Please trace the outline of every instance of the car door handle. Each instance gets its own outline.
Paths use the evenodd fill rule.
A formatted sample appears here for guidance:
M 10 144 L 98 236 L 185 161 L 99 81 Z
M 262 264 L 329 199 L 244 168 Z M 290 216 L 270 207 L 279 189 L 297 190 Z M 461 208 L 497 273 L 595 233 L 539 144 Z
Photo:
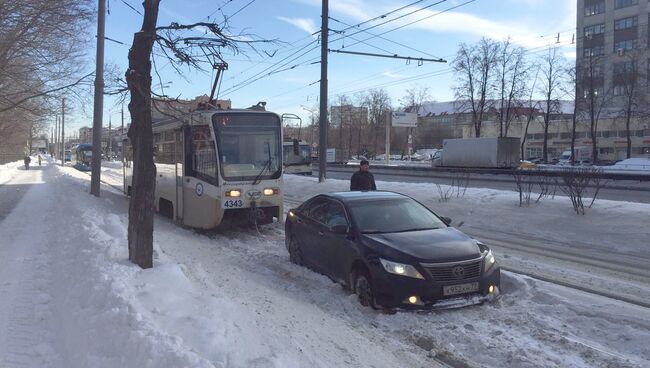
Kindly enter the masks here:
M 318 234 L 320 236 L 324 236 L 324 232 L 323 231 L 319 231 Z
M 297 223 L 303 224 L 302 223 L 303 221 L 299 218 L 297 219 Z

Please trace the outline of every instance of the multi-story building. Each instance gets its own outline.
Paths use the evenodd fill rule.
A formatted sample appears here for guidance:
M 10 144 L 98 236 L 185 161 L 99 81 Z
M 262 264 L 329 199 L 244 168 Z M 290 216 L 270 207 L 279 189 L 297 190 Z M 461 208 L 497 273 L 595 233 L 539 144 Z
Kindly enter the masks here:
M 441 138 L 451 138 L 456 137 L 473 138 L 475 134 L 471 118 L 471 114 L 456 110 L 454 102 L 440 102 L 438 103 L 428 103 L 423 106 L 416 135 L 422 137 L 426 137 L 428 142 L 433 139 L 433 147 L 441 147 Z M 596 135 L 599 160 L 617 160 L 626 158 L 627 137 L 624 122 L 619 118 L 604 117 L 599 120 Z M 543 112 L 539 110 L 533 112 L 533 119 L 527 125 L 527 116 L 530 111 L 523 111 L 510 125 L 508 136 L 522 138 L 524 158 L 542 157 L 544 137 Z M 573 101 L 561 101 L 558 111 L 551 115 L 547 141 L 548 160 L 558 158 L 562 152 L 569 149 L 571 145 Z M 632 157 L 650 157 L 650 122 L 646 122 L 642 119 L 636 119 L 632 122 L 630 131 L 632 151 Z M 495 137 L 499 135 L 499 126 L 497 122 L 497 115 L 495 109 L 489 109 L 482 123 L 481 136 L 486 137 Z M 592 146 L 589 121 L 578 120 L 576 126 L 576 146 Z M 461 134 L 454 133 L 450 136 L 443 136 L 445 127 L 453 132 L 460 130 Z
M 650 54 L 648 47 L 648 38 L 650 2 L 645 0 L 577 0 L 577 20 L 576 65 L 580 73 L 577 86 L 578 96 L 586 97 L 587 92 L 586 79 L 593 79 L 596 93 L 603 94 L 609 94 L 611 98 L 621 96 L 621 86 L 616 76 L 634 70 L 647 79 L 648 61 Z M 613 108 L 617 105 L 616 101 L 610 101 Z M 592 65 L 593 73 L 588 72 Z M 647 87 L 645 79 L 642 86 Z

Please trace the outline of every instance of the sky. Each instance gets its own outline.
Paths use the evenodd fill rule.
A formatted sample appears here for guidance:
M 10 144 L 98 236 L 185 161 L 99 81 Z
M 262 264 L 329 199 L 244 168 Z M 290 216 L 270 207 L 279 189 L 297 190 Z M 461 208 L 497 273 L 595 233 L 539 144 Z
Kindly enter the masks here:
M 335 103 L 341 95 L 353 96 L 371 88 L 385 88 L 391 97 L 394 106 L 398 106 L 407 88 L 428 87 L 432 100 L 452 101 L 454 80 L 450 65 L 460 43 L 476 43 L 482 36 L 500 40 L 510 37 L 517 44 L 526 48 L 530 57 L 540 57 L 550 45 L 560 45 L 566 58 L 575 59 L 575 48 L 571 41 L 575 32 L 576 16 L 575 0 L 422 0 L 399 11 L 356 28 L 350 27 L 411 4 L 416 0 L 330 0 L 330 49 L 437 59 L 442 58 L 449 63 L 425 62 L 421 64 L 397 59 L 329 53 L 328 77 L 330 102 Z M 272 40 L 276 43 L 258 44 L 255 49 L 244 45 L 237 54 L 224 50 L 223 57 L 230 67 L 223 75 L 219 97 L 232 100 L 233 107 L 248 107 L 260 101 L 266 101 L 268 110 L 278 113 L 294 113 L 309 121 L 311 110 L 317 109 L 320 77 L 320 50 L 318 36 L 312 34 L 320 29 L 321 0 L 207 0 L 185 1 L 162 0 L 157 25 L 165 25 L 176 22 L 185 24 L 211 20 L 222 24 L 225 15 L 229 18 L 227 32 L 243 40 L 254 38 Z M 126 69 L 128 49 L 142 22 L 142 6 L 137 0 L 108 0 L 109 13 L 106 19 L 106 36 L 118 42 L 106 41 L 105 62 L 116 66 L 121 75 Z M 160 76 L 154 78 L 153 90 L 159 94 L 190 99 L 203 94 L 209 95 L 214 76 L 210 69 L 204 72 L 183 68 L 180 76 L 163 57 L 154 56 Z M 108 118 L 118 122 L 120 106 L 116 106 L 114 97 L 107 96 L 104 105 L 104 125 L 108 127 Z M 75 128 L 92 125 L 92 117 L 76 114 L 70 123 Z M 91 43 L 89 68 L 94 64 L 95 46 Z M 203 36 L 202 31 L 187 31 L 187 36 Z M 96 29 L 89 29 L 89 37 L 94 38 Z

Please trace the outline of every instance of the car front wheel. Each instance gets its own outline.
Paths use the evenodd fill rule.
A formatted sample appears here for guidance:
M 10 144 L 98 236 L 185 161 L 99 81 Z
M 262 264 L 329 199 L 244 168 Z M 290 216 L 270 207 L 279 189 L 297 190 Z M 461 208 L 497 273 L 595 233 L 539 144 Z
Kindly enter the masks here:
M 300 247 L 296 239 L 292 238 L 289 244 L 289 257 L 291 262 L 297 265 L 303 266 L 303 261 L 302 252 Z
M 375 309 L 376 309 L 375 300 L 374 294 L 371 281 L 367 273 L 363 271 L 358 271 L 354 276 L 354 291 L 357 295 L 359 301 L 361 305 Z

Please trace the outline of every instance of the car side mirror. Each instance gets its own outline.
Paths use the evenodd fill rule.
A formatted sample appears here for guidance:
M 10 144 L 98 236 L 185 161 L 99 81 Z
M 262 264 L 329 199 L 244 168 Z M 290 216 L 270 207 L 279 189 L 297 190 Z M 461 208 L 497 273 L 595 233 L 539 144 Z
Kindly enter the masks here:
M 445 224 L 449 226 L 452 222 L 452 219 L 448 217 L 440 217 L 440 218 Z
M 337 234 L 346 234 L 348 233 L 348 229 L 347 225 L 335 225 L 331 227 L 330 228 L 330 232 Z

